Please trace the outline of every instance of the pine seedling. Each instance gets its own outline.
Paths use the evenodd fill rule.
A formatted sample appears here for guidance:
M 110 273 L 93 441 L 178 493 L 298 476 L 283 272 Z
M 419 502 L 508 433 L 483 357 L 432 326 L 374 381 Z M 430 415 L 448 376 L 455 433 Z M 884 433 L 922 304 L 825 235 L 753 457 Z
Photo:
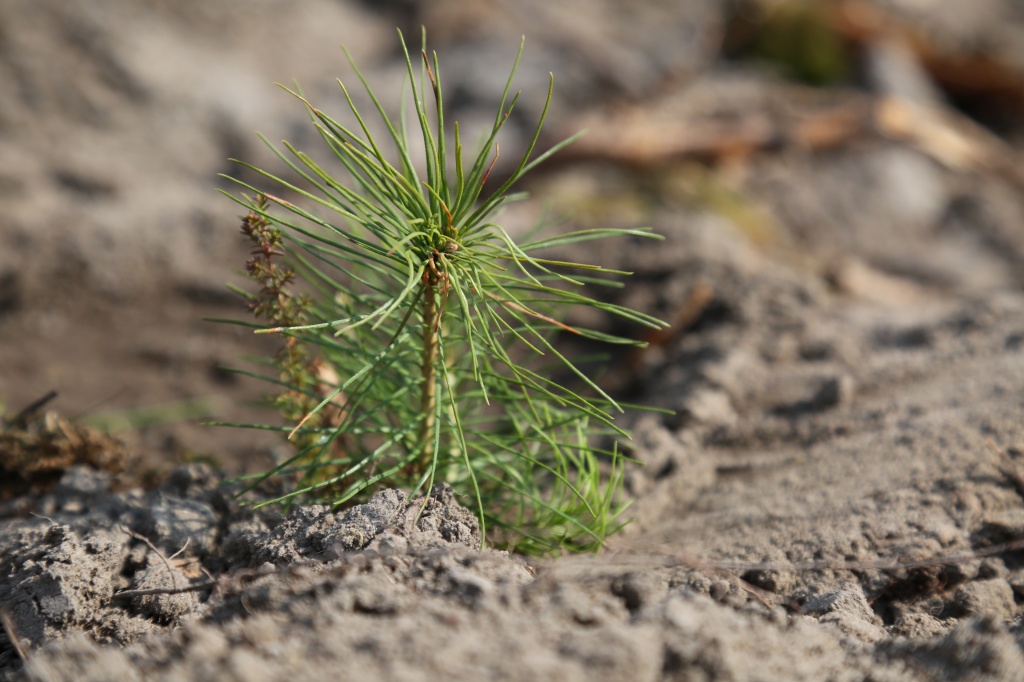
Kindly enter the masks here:
M 552 249 L 612 237 L 654 237 L 649 229 L 590 229 L 517 243 L 494 219 L 519 179 L 575 138 L 533 155 L 552 97 L 553 78 L 532 138 L 508 176 L 489 189 L 499 150 L 497 138 L 520 97 L 511 90 L 521 45 L 492 124 L 477 152 L 466 155 L 457 121 L 449 131 L 443 104 L 441 70 L 436 53 L 427 53 L 425 32 L 420 56 L 413 60 L 400 33 L 414 122 L 394 121 L 346 50 L 350 65 L 372 103 L 383 137 L 379 141 L 344 83 L 338 82 L 348 107 L 346 123 L 313 106 L 300 92 L 284 88 L 304 104 L 329 156 L 325 163 L 285 142 L 279 147 L 262 138 L 289 171 L 281 176 L 239 161 L 271 186 L 269 190 L 233 178 L 244 192 L 232 198 L 248 210 L 242 226 L 255 251 L 245 270 L 261 289 L 248 297 L 252 311 L 268 325 L 257 332 L 282 334 L 285 346 L 275 360 L 276 374 L 264 377 L 284 390 L 277 402 L 288 424 L 275 427 L 295 444 L 295 454 L 249 482 L 252 489 L 273 476 L 295 481 L 294 489 L 263 504 L 316 500 L 339 506 L 362 500 L 382 486 L 398 486 L 413 495 L 447 482 L 478 515 L 486 542 L 530 553 L 595 550 L 624 524 L 623 469 L 627 461 L 617 445 L 629 436 L 613 419 L 623 408 L 557 349 L 555 335 L 568 333 L 619 345 L 635 342 L 565 323 L 568 308 L 584 305 L 650 328 L 664 326 L 656 318 L 587 296 L 586 288 L 618 284 L 608 276 L 630 274 L 598 266 L 543 257 Z M 558 373 L 571 377 L 572 387 L 553 378 Z M 412 158 L 418 145 L 424 158 Z

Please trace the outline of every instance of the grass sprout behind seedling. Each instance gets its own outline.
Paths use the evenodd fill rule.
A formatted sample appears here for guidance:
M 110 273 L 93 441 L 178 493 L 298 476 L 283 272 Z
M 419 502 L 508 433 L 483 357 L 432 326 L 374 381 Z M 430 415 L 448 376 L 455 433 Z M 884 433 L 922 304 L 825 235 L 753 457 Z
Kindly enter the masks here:
M 649 229 L 590 229 L 517 243 L 493 218 L 518 180 L 575 137 L 533 156 L 552 97 L 553 77 L 534 134 L 509 175 L 492 192 L 488 188 L 499 155 L 498 136 L 520 97 L 511 88 L 522 45 L 509 76 L 493 123 L 476 153 L 467 156 L 457 121 L 449 133 L 443 105 L 441 71 L 436 53 L 427 53 L 424 31 L 421 54 L 414 60 L 399 32 L 406 63 L 412 122 L 392 119 L 347 51 L 349 61 L 387 138 L 378 141 L 345 84 L 338 81 L 350 113 L 345 123 L 317 108 L 297 90 L 284 88 L 302 102 L 340 175 L 285 141 L 280 147 L 263 138 L 288 170 L 280 176 L 239 161 L 272 186 L 270 190 L 232 178 L 243 190 L 232 198 L 247 209 L 242 230 L 255 247 L 245 271 L 261 288 L 246 294 L 260 333 L 280 333 L 285 340 L 268 373 L 251 373 L 280 387 L 276 402 L 287 425 L 247 425 L 284 433 L 295 446 L 294 455 L 248 481 L 250 490 L 273 476 L 294 481 L 293 490 L 264 504 L 316 500 L 337 506 L 363 500 L 382 486 L 398 486 L 415 495 L 445 481 L 478 516 L 487 542 L 529 553 L 594 550 L 624 524 L 623 457 L 618 443 L 630 436 L 613 419 L 623 408 L 554 346 L 555 334 L 573 334 L 618 345 L 636 342 L 564 323 L 567 309 L 581 304 L 650 328 L 664 326 L 653 317 L 587 296 L 586 288 L 619 285 L 608 276 L 629 274 L 592 265 L 545 258 L 550 249 L 612 237 L 654 237 Z M 425 153 L 420 165 L 413 159 L 414 135 Z M 574 389 L 554 379 L 556 372 L 571 376 Z

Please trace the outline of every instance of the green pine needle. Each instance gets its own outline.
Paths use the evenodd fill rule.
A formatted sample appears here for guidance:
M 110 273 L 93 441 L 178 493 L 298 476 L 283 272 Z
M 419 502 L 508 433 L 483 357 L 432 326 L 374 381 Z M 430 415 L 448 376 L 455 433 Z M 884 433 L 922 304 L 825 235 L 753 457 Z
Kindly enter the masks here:
M 611 343 L 636 345 L 634 341 L 565 324 L 567 308 L 582 305 L 655 329 L 665 325 L 653 317 L 587 296 L 587 287 L 619 284 L 593 276 L 628 274 L 598 266 L 541 257 L 543 249 L 614 237 L 656 237 L 648 229 L 591 229 L 517 244 L 493 219 L 519 178 L 576 137 L 533 156 L 552 97 L 553 78 L 532 138 L 507 178 L 492 192 L 487 183 L 499 157 L 498 136 L 520 96 L 510 88 L 522 45 L 505 86 L 491 129 L 477 152 L 466 159 L 457 122 L 451 140 L 445 123 L 440 65 L 436 54 L 427 52 L 425 31 L 420 56 L 414 60 L 401 37 L 415 122 L 394 123 L 347 51 L 353 71 L 368 95 L 388 139 L 379 142 L 344 84 L 339 82 L 349 110 L 346 124 L 315 107 L 298 91 L 284 88 L 303 103 L 330 156 L 320 162 L 285 141 L 280 148 L 263 138 L 287 168 L 288 178 L 239 162 L 275 187 L 272 192 L 232 178 L 245 192 L 232 198 L 249 211 L 242 228 L 257 247 L 246 270 L 262 289 L 245 297 L 261 322 L 259 333 L 281 333 L 285 346 L 275 360 L 278 376 L 259 376 L 283 390 L 275 400 L 290 427 L 254 426 L 288 433 L 296 453 L 265 473 L 245 479 L 250 491 L 272 477 L 287 479 L 294 489 L 262 504 L 317 500 L 339 505 L 364 499 L 381 486 L 399 486 L 413 494 L 446 481 L 475 509 L 488 542 L 530 553 L 594 550 L 624 525 L 623 472 L 627 462 L 616 443 L 629 436 L 613 419 L 623 408 L 556 348 L 554 333 L 571 333 Z M 533 362 L 538 356 L 561 365 L 586 389 L 582 392 L 555 381 Z M 416 146 L 426 151 L 419 164 L 412 156 Z M 295 294 L 295 281 L 308 295 Z

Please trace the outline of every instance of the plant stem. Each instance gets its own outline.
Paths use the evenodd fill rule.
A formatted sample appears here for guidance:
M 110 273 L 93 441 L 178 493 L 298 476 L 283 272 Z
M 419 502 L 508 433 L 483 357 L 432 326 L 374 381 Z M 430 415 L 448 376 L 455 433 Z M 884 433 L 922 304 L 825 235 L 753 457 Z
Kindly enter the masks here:
M 435 285 L 429 276 L 425 278 L 425 290 L 422 319 L 423 331 L 423 342 L 421 404 L 420 444 L 422 448 L 420 460 L 422 467 L 417 467 L 421 472 L 426 470 L 433 456 L 436 404 L 436 362 L 438 346 L 438 330 L 435 324 L 437 309 Z

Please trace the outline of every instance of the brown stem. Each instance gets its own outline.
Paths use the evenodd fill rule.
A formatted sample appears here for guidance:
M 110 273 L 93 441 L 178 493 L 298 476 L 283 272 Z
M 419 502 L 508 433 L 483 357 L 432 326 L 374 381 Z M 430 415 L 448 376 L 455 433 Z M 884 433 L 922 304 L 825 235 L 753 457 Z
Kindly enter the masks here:
M 423 343 L 421 405 L 420 441 L 422 445 L 421 459 L 419 469 L 425 471 L 432 457 L 435 434 L 436 390 L 436 360 L 438 349 L 438 330 L 434 323 L 437 315 L 436 288 L 429 274 L 424 279 L 425 291 L 422 320 L 423 330 Z

